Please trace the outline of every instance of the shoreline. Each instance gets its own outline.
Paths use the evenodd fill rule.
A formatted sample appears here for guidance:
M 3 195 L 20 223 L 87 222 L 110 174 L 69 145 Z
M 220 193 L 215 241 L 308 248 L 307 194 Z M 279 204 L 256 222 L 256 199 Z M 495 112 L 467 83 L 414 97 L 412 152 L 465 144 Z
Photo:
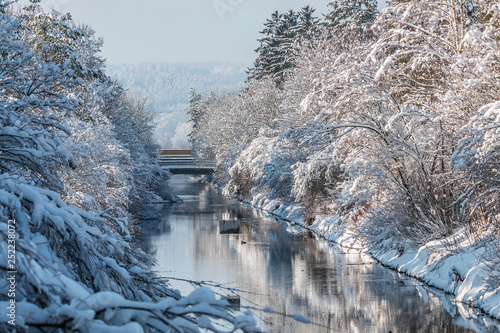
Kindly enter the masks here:
M 343 248 L 355 250 L 367 254 L 383 266 L 400 273 L 416 279 L 429 287 L 437 289 L 455 298 L 451 301 L 456 304 L 463 317 L 479 320 L 479 315 L 470 310 L 474 309 L 490 320 L 500 321 L 500 285 L 493 287 L 488 284 L 488 273 L 487 260 L 482 260 L 487 250 L 480 240 L 470 241 L 463 230 L 458 231 L 448 238 L 437 241 L 431 241 L 418 248 L 413 248 L 408 244 L 402 249 L 387 249 L 391 240 L 389 239 L 383 244 L 376 246 L 366 246 L 353 230 L 341 231 L 337 229 L 334 223 L 338 218 L 334 216 L 325 217 L 315 221 L 310 227 L 303 223 L 303 214 L 300 206 L 295 204 L 284 204 L 278 201 L 267 199 L 264 195 L 259 194 L 243 202 L 288 222 L 300 226 L 327 241 Z M 489 326 L 486 321 L 485 328 Z M 454 244 L 453 249 L 449 244 Z

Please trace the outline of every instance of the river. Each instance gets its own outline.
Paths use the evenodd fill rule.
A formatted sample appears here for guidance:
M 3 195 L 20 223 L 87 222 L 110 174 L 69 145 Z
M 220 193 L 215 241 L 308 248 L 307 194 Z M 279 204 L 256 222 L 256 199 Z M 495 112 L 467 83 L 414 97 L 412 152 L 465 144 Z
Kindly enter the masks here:
M 263 330 L 270 332 L 381 332 L 499 332 L 497 324 L 463 307 L 450 302 L 452 297 L 436 290 L 431 290 L 414 280 L 383 267 L 369 257 L 354 251 L 348 251 L 330 245 L 304 230 L 269 216 L 244 204 L 224 198 L 220 192 L 209 185 L 185 176 L 174 176 L 171 182 L 174 192 L 183 199 L 182 203 L 150 206 L 151 210 L 161 214 L 161 219 L 142 223 L 143 233 L 140 240 L 144 250 L 154 256 L 158 262 L 155 268 L 162 276 L 177 278 L 169 280 L 172 286 L 185 294 L 193 290 L 191 284 L 180 280 L 214 281 L 226 287 L 245 291 L 236 293 L 222 290 L 216 290 L 228 297 L 236 309 L 247 306 L 273 307 L 275 311 L 290 315 L 299 313 L 309 318 L 314 324 L 302 324 L 284 316 L 255 311 L 255 316 Z M 230 230 L 220 224 L 221 220 L 239 220 L 239 225 Z

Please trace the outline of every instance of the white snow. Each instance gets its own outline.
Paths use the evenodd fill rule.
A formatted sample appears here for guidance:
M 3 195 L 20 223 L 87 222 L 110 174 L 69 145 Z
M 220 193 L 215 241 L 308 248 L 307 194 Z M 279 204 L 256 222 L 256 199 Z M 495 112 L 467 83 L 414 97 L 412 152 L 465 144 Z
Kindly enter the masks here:
M 487 280 L 490 268 L 484 256 L 486 249 L 468 238 L 464 229 L 457 230 L 453 235 L 446 239 L 439 241 L 432 241 L 418 248 L 406 247 L 403 252 L 396 250 L 389 251 L 382 246 L 367 246 L 364 241 L 356 236 L 355 230 L 338 230 L 334 227 L 338 221 L 336 216 L 319 219 L 311 226 L 304 226 L 302 207 L 295 204 L 285 205 L 277 200 L 269 200 L 263 195 L 255 195 L 252 199 L 246 202 L 292 223 L 304 227 L 329 241 L 351 250 L 357 250 L 368 254 L 386 266 L 413 277 L 417 278 L 430 286 L 440 289 L 454 296 L 454 300 L 480 309 L 492 317 L 500 320 L 500 286 L 489 286 Z

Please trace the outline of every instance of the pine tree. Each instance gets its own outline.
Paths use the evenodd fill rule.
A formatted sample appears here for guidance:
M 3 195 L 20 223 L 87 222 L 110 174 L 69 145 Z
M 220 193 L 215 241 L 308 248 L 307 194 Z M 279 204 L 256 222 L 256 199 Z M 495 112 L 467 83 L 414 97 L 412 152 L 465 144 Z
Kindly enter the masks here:
M 331 37 L 337 41 L 336 46 L 347 50 L 351 49 L 354 44 L 358 44 L 373 38 L 373 33 L 370 29 L 370 25 L 374 22 L 378 14 L 377 4 L 377 0 L 336 0 L 330 2 L 328 5 L 331 9 L 325 17 L 327 28 Z
M 337 0 L 329 2 L 328 6 L 332 8 L 324 18 L 334 26 L 350 25 L 359 27 L 365 25 L 374 20 L 378 11 L 377 8 L 377 0 Z
M 199 124 L 203 116 L 203 111 L 200 107 L 200 103 L 202 98 L 200 94 L 196 93 L 195 89 L 191 88 L 190 91 L 190 97 L 188 101 L 189 105 L 189 110 L 185 113 L 189 115 L 189 122 L 192 123 L 192 129 L 189 135 L 190 141 L 194 143 L 197 137 L 197 131 L 199 127 Z
M 188 111 L 185 113 L 189 115 L 189 121 L 192 125 L 192 129 L 188 135 L 189 140 L 191 143 L 194 154 L 200 157 L 208 159 L 213 159 L 214 157 L 212 150 L 207 148 L 206 137 L 204 134 L 207 125 L 208 119 L 206 119 L 207 115 L 207 110 L 213 99 L 213 94 L 206 97 L 204 97 L 196 92 L 192 87 L 190 90 L 189 107 Z
M 311 38 L 320 20 L 313 16 L 314 10 L 310 6 L 306 6 L 298 13 L 291 10 L 281 14 L 277 11 L 272 14 L 270 19 L 267 19 L 264 29 L 260 33 L 265 36 L 259 40 L 260 46 L 255 50 L 258 55 L 253 67 L 247 71 L 248 75 L 248 81 L 257 80 L 261 80 L 265 78 L 271 78 L 275 81 L 277 86 L 281 87 L 287 75 L 294 67 L 296 55 L 296 44 L 300 37 Z
M 271 18 L 266 21 L 264 29 L 260 33 L 265 36 L 257 41 L 259 41 L 260 45 L 255 51 L 258 55 L 256 60 L 255 60 L 253 68 L 249 69 L 248 74 L 248 81 L 255 80 L 260 80 L 265 77 L 269 77 L 273 75 L 271 69 L 274 50 L 278 45 L 277 40 L 274 38 L 277 34 L 277 30 L 283 15 L 276 11 L 271 16 Z
M 318 29 L 320 25 L 320 19 L 314 15 L 315 9 L 309 5 L 304 6 L 298 14 L 299 21 L 297 25 L 297 33 L 299 36 L 303 36 L 309 39 L 314 37 L 318 33 Z
M 293 66 L 295 52 L 294 51 L 294 46 L 297 35 L 298 16 L 292 9 L 283 14 L 280 23 L 277 27 L 277 33 L 275 37 L 277 43 L 277 47 L 273 49 L 271 56 L 271 68 L 272 76 L 279 86 L 282 84 L 288 72 Z

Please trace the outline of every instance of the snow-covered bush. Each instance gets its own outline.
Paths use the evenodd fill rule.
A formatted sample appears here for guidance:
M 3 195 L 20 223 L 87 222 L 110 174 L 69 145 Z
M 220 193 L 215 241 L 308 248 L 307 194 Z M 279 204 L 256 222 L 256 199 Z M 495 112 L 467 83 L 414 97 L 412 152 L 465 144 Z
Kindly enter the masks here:
M 363 230 L 364 237 L 379 236 L 381 230 L 402 240 L 416 243 L 441 238 L 452 233 L 458 226 L 484 224 L 483 219 L 497 219 L 498 198 L 495 165 L 498 135 L 495 131 L 490 109 L 486 120 L 484 105 L 500 100 L 498 82 L 500 78 L 499 5 L 494 1 L 468 1 L 464 3 L 435 0 L 391 1 L 381 14 L 377 13 L 375 1 L 338 1 L 330 2 L 331 11 L 311 41 L 295 37 L 293 53 L 297 55 L 283 82 L 279 84 L 281 98 L 267 121 L 254 123 L 254 115 L 263 109 L 245 92 L 227 98 L 222 117 L 212 116 L 231 130 L 236 129 L 233 135 L 224 135 L 223 146 L 232 148 L 218 155 L 220 168 L 231 170 L 225 193 L 242 196 L 265 193 L 276 199 L 295 200 L 307 206 L 311 213 L 328 211 L 341 217 L 337 220 Z M 206 138 L 221 134 L 217 127 L 199 124 Z M 484 139 L 490 149 L 483 156 L 477 155 Z M 255 85 L 258 79 L 253 78 L 250 89 L 265 90 L 262 86 Z M 245 99 L 251 109 L 241 113 Z M 246 137 L 241 130 L 250 128 L 253 134 Z M 199 109 L 202 113 L 211 107 Z
M 237 156 L 256 138 L 263 134 L 267 135 L 275 130 L 276 125 L 274 121 L 278 114 L 278 108 L 283 97 L 272 80 L 264 80 L 252 83 L 241 92 L 237 94 L 212 93 L 206 96 L 201 96 L 192 91 L 191 106 L 188 112 L 193 126 L 190 136 L 196 154 L 201 158 L 215 158 L 217 163 L 216 177 L 220 183 L 225 183 L 229 180 L 228 171 L 235 162 Z
M 71 140 L 65 141 L 66 148 L 75 158 L 77 167 L 62 173 L 61 177 L 65 184 L 64 199 L 67 203 L 73 204 L 87 210 L 101 211 L 108 210 L 109 214 L 117 216 L 127 216 L 127 211 L 130 201 L 129 195 L 132 184 L 132 177 L 129 170 L 131 162 L 130 152 L 123 147 L 114 137 L 112 127 L 106 119 L 100 119 L 101 126 L 72 118 L 65 120 L 65 124 L 71 133 Z
M 7 241 L 9 237 L 8 221 L 15 221 L 16 235 L 16 301 L 17 313 L 16 324 L 18 329 L 29 329 L 34 332 L 55 331 L 108 332 L 112 329 L 127 329 L 133 332 L 142 332 L 153 328 L 163 332 L 196 332 L 199 327 L 211 327 L 208 318 L 224 319 L 233 324 L 235 328 L 245 328 L 249 331 L 257 331 L 253 319 L 246 314 L 236 318 L 226 312 L 227 302 L 217 301 L 210 290 L 198 290 L 188 297 L 181 299 L 177 292 L 167 288 L 167 284 L 148 269 L 149 257 L 140 250 L 132 248 L 126 238 L 111 230 L 109 223 L 115 224 L 116 229 L 126 234 L 124 227 L 116 220 L 97 213 L 85 212 L 76 207 L 65 204 L 57 193 L 27 184 L 20 177 L 3 174 L 0 179 L 0 231 L 2 238 L 0 249 L 0 269 L 7 278 L 9 270 Z M 0 328 L 7 329 L 9 317 L 5 316 L 0 320 Z M 7 293 L 2 292 L 1 305 L 5 309 L 8 304 Z M 7 290 L 8 280 L 4 279 L 0 282 L 1 291 Z
M 453 156 L 452 161 L 456 168 L 458 176 L 467 181 L 465 190 L 458 202 L 463 208 L 465 213 L 470 215 L 472 221 L 484 226 L 490 223 L 500 226 L 500 208 L 498 202 L 500 195 L 500 169 L 498 165 L 500 160 L 500 102 L 494 102 L 481 108 L 476 116 L 460 131 L 463 135 Z
M 164 332 L 197 332 L 201 328 L 216 332 L 221 330 L 212 326 L 211 319 L 225 321 L 230 329 L 257 332 L 254 321 L 247 313 L 237 317 L 228 313 L 227 302 L 216 300 L 211 290 L 201 288 L 184 299 L 149 269 L 151 258 L 132 244 L 128 227 L 129 203 L 156 197 L 173 197 L 164 183 L 166 175 L 155 165 L 150 140 L 139 123 L 141 113 L 126 102 L 121 88 L 104 75 L 103 63 L 97 55 L 100 43 L 93 39 L 93 32 L 85 27 L 77 28 L 69 16 L 54 12 L 47 14 L 42 11 L 37 0 L 32 0 L 30 6 L 15 19 L 9 12 L 7 1 L 0 1 L 0 274 L 0 306 L 4 309 L 16 302 L 16 331 L 45 332 L 76 331 L 93 333 L 120 330 L 131 332 L 157 331 Z M 10 331 L 14 320 L 3 313 L 0 317 L 0 331 Z M 15 278 L 15 290 L 10 287 Z

